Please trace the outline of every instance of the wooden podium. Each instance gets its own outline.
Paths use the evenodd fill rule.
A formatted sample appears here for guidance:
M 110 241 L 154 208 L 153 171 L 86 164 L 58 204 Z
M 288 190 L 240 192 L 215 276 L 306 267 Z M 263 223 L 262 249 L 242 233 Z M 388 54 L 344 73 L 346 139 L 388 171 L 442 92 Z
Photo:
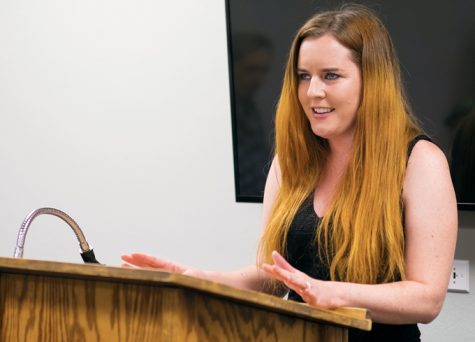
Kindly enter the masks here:
M 199 279 L 171 273 L 97 265 L 64 263 L 22 259 L 0 258 L 0 341 L 143 341 L 286 341 L 296 342 L 305 341 L 347 341 L 349 327 L 370 330 L 372 323 L 364 309 L 343 308 L 334 310 L 319 309 L 253 291 L 246 291 Z

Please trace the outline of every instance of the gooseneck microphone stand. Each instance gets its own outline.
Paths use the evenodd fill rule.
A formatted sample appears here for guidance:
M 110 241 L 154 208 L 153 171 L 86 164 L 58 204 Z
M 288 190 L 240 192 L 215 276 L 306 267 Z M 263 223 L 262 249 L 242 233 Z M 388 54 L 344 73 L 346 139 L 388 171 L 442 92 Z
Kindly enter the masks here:
M 89 245 L 85 238 L 84 234 L 76 222 L 68 215 L 62 211 L 54 208 L 41 208 L 33 211 L 25 218 L 20 228 L 17 239 L 17 242 L 13 258 L 23 258 L 23 253 L 26 235 L 30 225 L 35 218 L 40 215 L 44 214 L 48 214 L 56 216 L 60 218 L 68 224 L 72 229 L 76 236 L 78 240 L 81 251 L 80 255 L 85 263 L 99 263 L 96 258 L 94 254 L 93 250 Z

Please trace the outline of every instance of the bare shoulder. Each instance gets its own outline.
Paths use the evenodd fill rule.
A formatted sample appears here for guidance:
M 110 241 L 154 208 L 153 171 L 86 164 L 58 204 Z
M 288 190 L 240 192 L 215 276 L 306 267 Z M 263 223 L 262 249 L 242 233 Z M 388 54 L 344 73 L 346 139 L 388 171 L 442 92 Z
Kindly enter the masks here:
M 442 181 L 451 183 L 448 162 L 442 150 L 438 146 L 431 142 L 424 140 L 420 140 L 415 145 L 410 156 L 409 156 L 404 184 L 404 191 L 410 190 L 410 188 L 415 187 L 419 184 L 421 186 L 429 182 Z
M 448 163 L 443 151 L 436 145 L 430 141 L 421 140 L 415 145 L 409 158 L 403 188 L 403 198 L 406 209 L 416 208 L 420 213 L 425 211 L 449 209 L 456 212 L 456 201 Z
M 439 167 L 448 168 L 448 164 L 445 155 L 441 149 L 435 144 L 429 141 L 425 140 L 419 140 L 415 145 L 409 158 L 407 172 L 413 171 L 413 169 Z

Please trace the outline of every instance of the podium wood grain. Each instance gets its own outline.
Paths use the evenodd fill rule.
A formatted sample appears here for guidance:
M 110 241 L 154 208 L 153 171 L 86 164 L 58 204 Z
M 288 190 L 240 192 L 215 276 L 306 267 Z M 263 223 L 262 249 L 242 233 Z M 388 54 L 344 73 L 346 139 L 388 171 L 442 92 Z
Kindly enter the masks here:
M 0 341 L 204 341 L 323 341 L 338 342 L 347 340 L 347 328 L 352 326 L 368 330 L 372 326 L 364 309 L 322 310 L 251 291 L 243 291 L 207 281 L 169 273 L 91 265 L 81 265 L 31 260 L 0 258 Z

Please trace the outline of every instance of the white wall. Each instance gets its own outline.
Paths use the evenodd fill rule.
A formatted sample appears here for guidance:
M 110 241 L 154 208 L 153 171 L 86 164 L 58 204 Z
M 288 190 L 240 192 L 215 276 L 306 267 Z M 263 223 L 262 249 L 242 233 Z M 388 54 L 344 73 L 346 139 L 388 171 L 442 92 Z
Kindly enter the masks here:
M 0 255 L 12 256 L 18 229 L 24 217 L 33 209 L 49 205 L 64 210 L 77 221 L 94 247 L 99 261 L 118 266 L 120 253 L 143 251 L 203 267 L 221 269 L 253 262 L 260 224 L 261 205 L 234 203 L 234 189 L 224 1 L 148 1 L 144 0 L 62 1 L 0 1 L 0 157 L 0 220 L 3 233 L 0 242 Z M 42 216 L 33 223 L 27 237 L 24 257 L 81 262 L 74 236 L 58 218 Z
M 0 221 L 2 233 L 0 256 L 12 256 L 19 226 L 28 212 L 39 207 L 52 206 L 64 210 L 76 219 L 95 248 L 97 258 L 105 264 L 120 265 L 119 254 L 135 251 L 144 251 L 200 267 L 221 270 L 232 269 L 253 261 L 260 228 L 261 204 L 235 204 L 234 189 L 224 1 L 213 0 L 173 2 L 137 0 L 67 1 L 21 1 L 5 0 L 0 3 L 0 166 Z M 24 258 L 80 262 L 75 236 L 58 218 L 42 216 L 34 222 L 28 234 Z M 444 310 L 437 321 L 421 328 L 428 341 L 473 341 L 475 337 L 473 322 L 475 317 L 474 295 L 449 294 Z M 459 237 L 460 258 L 472 259 L 472 285 L 475 259 L 470 247 L 475 239 L 475 216 L 468 213 Z

